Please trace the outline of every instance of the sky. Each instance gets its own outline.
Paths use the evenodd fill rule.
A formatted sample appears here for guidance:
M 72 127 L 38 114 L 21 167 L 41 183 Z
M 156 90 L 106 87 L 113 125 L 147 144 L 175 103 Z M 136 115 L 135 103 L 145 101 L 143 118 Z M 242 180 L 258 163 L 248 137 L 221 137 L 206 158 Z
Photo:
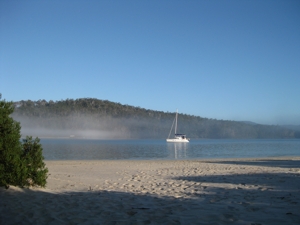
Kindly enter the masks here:
M 0 92 L 6 101 L 34 100 L 44 99 L 56 101 L 68 99 L 87 98 L 96 98 L 158 111 L 173 112 L 178 109 L 179 113 L 223 120 L 250 121 L 263 124 L 278 125 L 288 124 L 300 125 L 300 0 L 230 0 L 226 1 L 190 0 L 183 1 L 173 0 L 124 0 L 104 1 L 95 0 L 9 1 L 0 0 Z

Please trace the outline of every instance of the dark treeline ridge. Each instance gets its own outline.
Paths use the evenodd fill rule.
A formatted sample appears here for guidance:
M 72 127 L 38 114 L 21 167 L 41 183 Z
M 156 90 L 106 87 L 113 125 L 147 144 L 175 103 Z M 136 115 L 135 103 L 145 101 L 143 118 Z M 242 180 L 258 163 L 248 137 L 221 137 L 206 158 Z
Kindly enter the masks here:
M 54 137 L 97 138 L 105 139 L 114 138 L 157 138 L 162 139 L 167 138 L 176 113 L 174 113 L 150 110 L 112 102 L 107 100 L 102 100 L 91 98 L 83 98 L 79 99 L 69 99 L 58 101 L 49 101 L 43 100 L 33 101 L 29 100 L 14 102 L 15 110 L 12 116 L 16 120 L 21 122 L 22 130 L 22 134 L 27 135 L 32 135 Z M 211 119 L 190 115 L 178 114 L 178 133 L 186 133 L 189 138 L 209 138 L 213 139 L 226 138 L 231 138 L 240 139 L 245 138 L 249 139 L 264 138 L 300 138 L 300 132 L 279 126 L 269 125 L 252 124 L 241 122 Z

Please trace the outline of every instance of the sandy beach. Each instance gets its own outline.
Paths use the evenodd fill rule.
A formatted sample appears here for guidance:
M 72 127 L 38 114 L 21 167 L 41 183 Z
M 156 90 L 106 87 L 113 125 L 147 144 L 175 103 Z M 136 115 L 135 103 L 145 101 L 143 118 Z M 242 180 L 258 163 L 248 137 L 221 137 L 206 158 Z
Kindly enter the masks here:
M 247 224 L 252 225 L 275 224 L 300 224 L 300 157 L 287 157 L 283 158 L 207 160 L 157 161 L 143 160 L 135 161 L 122 160 L 92 161 L 45 161 L 49 171 L 48 183 L 46 188 L 37 188 L 23 189 L 12 186 L 8 189 L 0 188 L 0 224 L 161 224 Z

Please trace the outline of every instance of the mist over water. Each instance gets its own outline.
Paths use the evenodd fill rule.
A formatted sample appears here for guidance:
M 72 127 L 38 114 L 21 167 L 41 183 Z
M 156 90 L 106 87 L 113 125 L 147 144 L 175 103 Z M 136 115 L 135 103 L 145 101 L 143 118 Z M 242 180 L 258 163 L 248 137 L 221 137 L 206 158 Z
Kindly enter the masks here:
M 79 130 L 71 129 L 60 130 L 41 128 L 28 128 L 24 127 L 26 128 L 21 128 L 22 137 L 23 136 L 30 136 L 44 138 L 73 138 L 94 139 L 99 139 L 103 140 L 110 139 L 126 139 L 131 138 L 129 134 L 126 130 L 122 129 L 113 131 L 103 130 L 104 131 L 98 130 L 93 130 L 83 129 Z
M 21 132 L 22 136 L 30 136 L 42 138 L 68 138 L 91 139 L 98 139 L 102 140 L 113 139 L 164 139 L 168 137 L 175 115 L 156 112 L 155 116 L 146 110 L 142 111 L 144 114 L 135 113 L 135 110 L 129 114 L 121 110 L 115 109 L 120 113 L 116 116 L 112 116 L 102 112 L 95 111 L 84 114 L 85 107 L 80 110 L 82 111 L 67 113 L 63 110 L 57 115 L 55 109 L 47 109 L 44 114 L 41 112 L 35 112 L 36 108 L 34 108 L 27 115 L 21 111 L 13 114 L 13 118 L 21 123 Z M 247 138 L 300 138 L 300 132 L 293 127 L 265 126 L 251 123 L 228 121 L 221 121 L 195 117 L 186 115 L 180 115 L 177 128 L 177 133 L 181 133 L 186 134 L 188 138 L 217 138 L 215 139 L 226 138 L 240 139 Z M 173 136 L 174 127 L 171 133 Z
M 84 116 L 79 114 L 62 118 L 64 117 L 54 118 L 30 118 L 23 116 L 14 116 L 15 120 L 21 123 L 21 133 L 23 137 L 28 136 L 43 138 L 63 138 L 98 139 L 104 140 L 111 139 L 124 139 L 157 137 L 162 138 L 166 138 L 168 134 L 169 125 L 171 125 L 170 121 L 164 121 L 160 120 L 159 123 L 152 123 L 144 120 L 132 118 L 114 118 L 107 116 L 108 117 Z M 164 135 L 161 135 L 157 132 L 154 131 L 156 126 L 160 131 L 163 130 Z
M 135 159 L 139 160 L 148 159 L 152 160 L 159 159 L 197 159 L 220 158 L 236 158 L 259 157 L 288 156 L 300 156 L 300 139 L 246 139 L 199 139 L 199 140 L 191 138 L 190 143 L 166 143 L 165 139 L 167 138 L 174 118 L 167 120 L 153 120 L 149 119 L 145 120 L 133 117 L 127 118 L 115 118 L 108 116 L 88 116 L 80 114 L 74 114 L 70 116 L 48 117 L 45 118 L 41 117 L 29 118 L 25 116 L 15 115 L 13 118 L 21 123 L 21 133 L 23 137 L 27 136 L 40 137 L 43 148 L 43 153 L 46 160 L 80 160 Z M 200 128 L 204 129 L 209 120 L 205 120 Z M 180 128 L 177 132 L 182 132 L 181 127 L 185 126 L 179 122 Z M 219 132 L 217 128 L 214 132 Z

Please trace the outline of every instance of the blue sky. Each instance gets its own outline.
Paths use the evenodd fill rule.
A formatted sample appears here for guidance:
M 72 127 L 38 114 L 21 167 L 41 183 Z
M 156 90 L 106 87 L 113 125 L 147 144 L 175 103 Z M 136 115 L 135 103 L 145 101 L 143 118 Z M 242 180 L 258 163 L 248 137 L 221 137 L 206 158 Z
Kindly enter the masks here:
M 210 1 L 132 0 L 102 1 L 54 0 L 52 1 L 0 1 L 0 92 L 6 101 L 33 100 L 58 100 L 84 98 L 96 98 L 155 110 L 172 112 L 178 110 L 182 113 L 217 119 L 251 121 L 264 124 L 300 124 L 300 1 L 276 0 L 253 1 L 235 0 L 222 1 L 214 0 Z

